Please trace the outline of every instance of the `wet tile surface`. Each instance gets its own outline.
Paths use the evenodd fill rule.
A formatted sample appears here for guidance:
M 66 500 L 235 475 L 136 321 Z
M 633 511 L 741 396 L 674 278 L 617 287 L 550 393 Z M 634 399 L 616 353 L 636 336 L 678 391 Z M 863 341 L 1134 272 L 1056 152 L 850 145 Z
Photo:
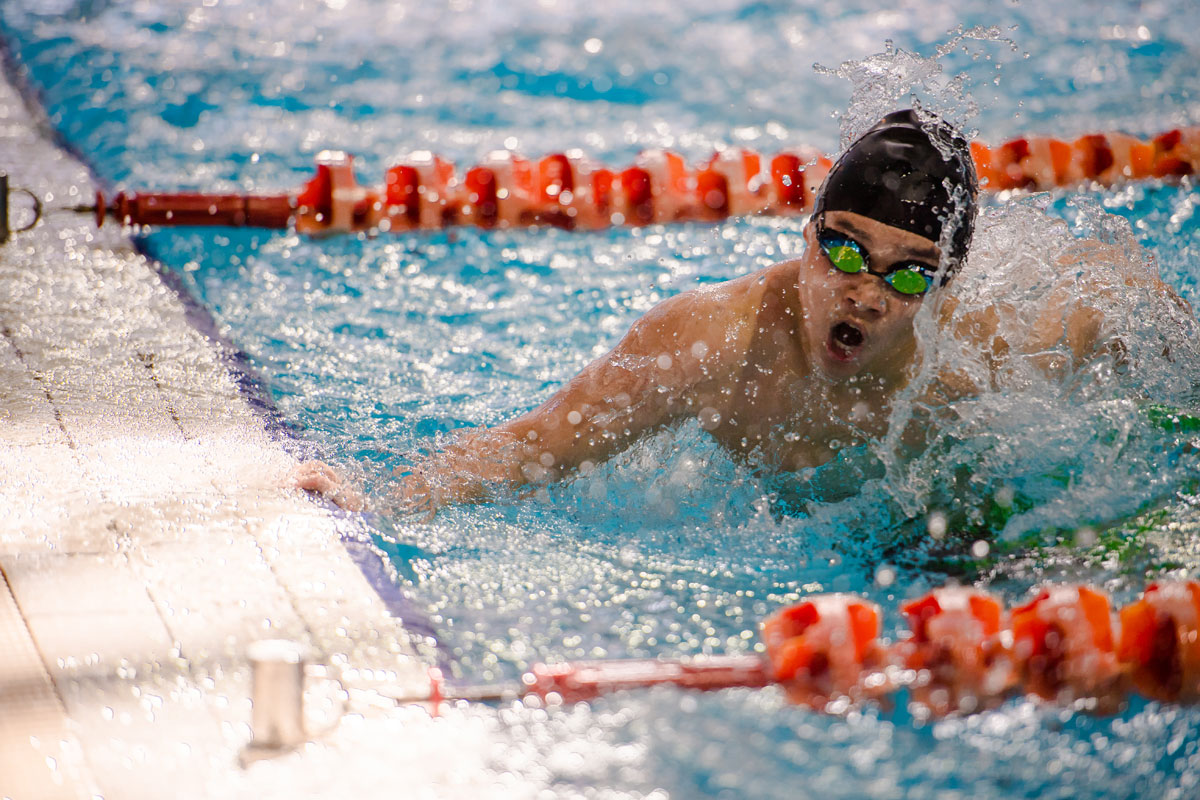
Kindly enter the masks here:
M 57 215 L 0 248 L 0 505 L 0 749 L 0 796 L 19 798 L 129 798 L 190 797 L 259 797 L 276 764 L 239 768 L 237 754 L 250 737 L 248 644 L 262 638 L 293 638 L 307 647 L 314 661 L 332 664 L 354 697 L 371 697 L 380 680 L 420 688 L 424 670 L 406 635 L 349 557 L 339 538 L 339 526 L 360 525 L 281 485 L 294 462 L 243 399 L 215 344 L 189 325 L 180 301 L 116 227 L 96 230 L 88 218 Z M 44 196 L 85 197 L 92 191 L 87 172 L 37 133 L 35 121 L 9 86 L 0 82 L 0 169 Z M 365 725 L 396 731 L 395 719 L 412 719 L 412 712 L 372 701 L 352 715 L 359 727 L 344 725 L 301 753 L 287 756 L 290 779 L 269 786 L 312 786 L 315 772 L 347 759 L 353 747 L 339 741 Z M 346 697 L 337 683 L 313 679 L 308 690 L 317 728 L 329 727 Z M 424 739 L 430 718 L 419 714 L 406 737 Z

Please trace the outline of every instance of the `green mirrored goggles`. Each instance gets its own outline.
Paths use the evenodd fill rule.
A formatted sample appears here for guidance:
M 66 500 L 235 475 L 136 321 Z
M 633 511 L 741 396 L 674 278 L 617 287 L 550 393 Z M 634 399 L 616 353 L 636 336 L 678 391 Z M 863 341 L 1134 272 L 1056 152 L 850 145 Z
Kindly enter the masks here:
M 818 242 L 830 262 L 839 270 L 848 274 L 870 271 L 868 265 L 869 257 L 864 248 L 856 241 L 836 232 L 819 229 L 817 236 Z M 892 289 L 907 296 L 922 295 L 933 287 L 936 269 L 926 264 L 914 262 L 895 266 L 885 274 L 874 272 L 870 273 L 883 279 Z

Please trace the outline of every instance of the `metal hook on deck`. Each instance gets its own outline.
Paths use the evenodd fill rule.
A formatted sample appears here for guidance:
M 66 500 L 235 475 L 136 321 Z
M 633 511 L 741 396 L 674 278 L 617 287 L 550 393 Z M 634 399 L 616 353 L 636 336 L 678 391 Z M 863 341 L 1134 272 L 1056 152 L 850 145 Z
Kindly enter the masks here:
M 298 642 L 280 639 L 255 641 L 246 649 L 246 656 L 252 668 L 252 739 L 239 754 L 239 762 L 243 769 L 256 761 L 287 753 L 307 742 L 326 735 L 336 728 L 345 712 L 348 694 L 342 681 L 337 677 L 331 676 L 326 668 L 309 663 L 310 651 Z M 305 686 L 307 678 L 316 678 L 336 688 L 340 701 L 340 707 L 323 727 L 313 727 L 305 712 Z
M 40 221 L 43 211 L 42 201 L 31 191 L 22 187 L 11 187 L 7 173 L 0 172 L 0 244 L 6 244 L 13 234 L 28 231 Z M 28 224 L 15 228 L 11 228 L 9 216 L 9 199 L 11 194 L 20 192 L 28 196 L 32 204 L 33 218 Z

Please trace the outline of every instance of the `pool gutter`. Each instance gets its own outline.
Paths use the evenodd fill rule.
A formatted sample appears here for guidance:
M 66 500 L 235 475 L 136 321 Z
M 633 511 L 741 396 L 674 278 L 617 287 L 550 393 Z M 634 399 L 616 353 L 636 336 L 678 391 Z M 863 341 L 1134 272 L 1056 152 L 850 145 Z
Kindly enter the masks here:
M 244 797 L 319 795 L 332 763 L 361 774 L 362 744 L 386 738 L 391 751 L 434 752 L 445 732 L 426 716 L 372 701 L 374 687 L 387 683 L 419 692 L 426 669 L 393 602 L 385 602 L 366 579 L 345 543 L 363 539 L 367 523 L 282 486 L 295 458 L 239 382 L 247 373 L 229 368 L 229 348 L 198 329 L 185 302 L 127 236 L 77 215 L 48 214 L 43 223 L 0 248 L 0 517 L 0 797 Z M 343 680 L 357 727 L 340 726 L 290 757 L 286 780 L 266 761 L 241 769 L 237 758 L 250 736 L 248 643 L 277 636 L 299 641 Z M 12 83 L 0 80 L 0 169 L 52 205 L 85 202 L 95 184 L 85 165 L 52 140 Z M 484 762 L 461 749 L 451 757 L 416 757 L 413 775 L 433 785 L 452 773 L 463 797 L 489 794 L 463 775 Z M 318 707 L 346 699 L 325 680 L 310 687 Z M 396 784 L 381 780 L 378 796 L 394 796 Z

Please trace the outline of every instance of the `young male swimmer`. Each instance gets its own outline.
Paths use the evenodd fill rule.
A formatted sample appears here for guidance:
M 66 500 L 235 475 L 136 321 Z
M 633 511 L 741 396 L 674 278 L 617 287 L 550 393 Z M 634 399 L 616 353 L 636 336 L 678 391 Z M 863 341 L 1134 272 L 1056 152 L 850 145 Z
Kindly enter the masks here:
M 586 472 L 647 433 L 691 416 L 727 449 L 787 471 L 817 466 L 833 459 L 838 448 L 885 434 L 892 396 L 909 380 L 917 351 L 913 320 L 925 299 L 940 291 L 963 265 L 975 224 L 977 180 L 967 144 L 948 124 L 906 110 L 891 113 L 853 143 L 827 174 L 804 232 L 805 255 L 728 282 L 687 292 L 661 303 L 636 322 L 614 349 L 591 364 L 540 407 L 495 428 L 463 431 L 450 444 L 402 477 L 397 494 L 405 507 L 432 511 L 443 504 L 486 499 L 492 490 L 543 483 L 570 471 Z M 1078 359 L 1093 349 L 1100 327 L 1095 314 L 1058 309 L 1037 322 L 1029 341 L 1066 341 Z M 362 502 L 324 463 L 307 462 L 294 473 L 295 484 L 352 508 Z M 994 338 L 996 320 L 984 315 L 971 321 L 969 335 L 984 347 L 1008 347 Z M 953 298 L 946 298 L 940 318 L 948 321 Z

